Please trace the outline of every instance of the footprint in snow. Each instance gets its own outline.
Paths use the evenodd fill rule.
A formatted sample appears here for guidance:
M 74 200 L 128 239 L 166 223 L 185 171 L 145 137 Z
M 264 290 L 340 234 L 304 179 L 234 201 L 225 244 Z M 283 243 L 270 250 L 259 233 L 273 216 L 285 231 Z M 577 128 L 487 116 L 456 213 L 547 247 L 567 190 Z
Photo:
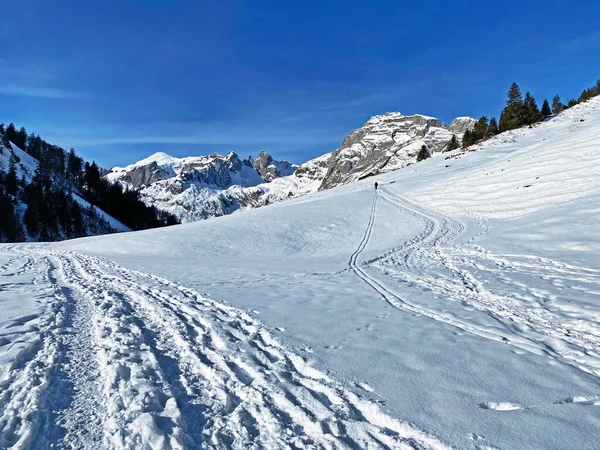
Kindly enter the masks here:
M 365 382 L 358 382 L 357 381 L 356 386 L 368 392 L 374 392 L 374 389 Z
M 600 406 L 600 396 L 571 396 L 567 398 L 553 403 L 557 405 L 568 404 L 582 404 L 587 405 Z
M 523 406 L 515 403 L 507 402 L 485 402 L 478 405 L 481 409 L 490 409 L 500 411 L 512 411 L 517 410 L 524 409 Z

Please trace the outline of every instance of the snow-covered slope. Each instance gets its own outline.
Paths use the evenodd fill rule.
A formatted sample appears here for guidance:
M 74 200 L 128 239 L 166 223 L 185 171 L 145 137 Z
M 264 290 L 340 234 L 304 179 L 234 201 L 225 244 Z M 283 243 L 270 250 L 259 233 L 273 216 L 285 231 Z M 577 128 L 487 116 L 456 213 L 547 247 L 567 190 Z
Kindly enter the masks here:
M 131 229 L 113 217 L 108 214 L 98 207 L 94 205 L 93 208 L 96 213 L 102 220 L 106 221 L 111 228 L 115 231 L 120 232 L 127 232 L 132 231 Z M 80 205 L 85 208 L 90 208 L 92 205 L 77 194 L 73 193 L 72 196 L 75 201 Z
M 149 447 L 160 448 L 327 448 L 596 449 L 600 430 L 600 238 L 597 225 L 600 221 L 600 101 L 598 97 L 536 127 L 508 132 L 482 144 L 477 152 L 444 152 L 409 168 L 262 208 L 181 226 L 44 245 L 0 246 L 0 446 L 119 448 Z
M 244 208 L 254 208 L 354 181 L 384 171 L 394 170 L 416 162 L 416 157 L 423 144 L 432 152 L 443 152 L 454 133 L 459 140 L 466 130 L 474 126 L 475 120 L 467 117 L 458 117 L 448 127 L 435 118 L 419 115 L 405 116 L 400 113 L 388 113 L 382 116 L 373 116 L 362 128 L 352 131 L 337 150 L 297 166 L 285 161 L 275 161 L 267 152 L 261 152 L 258 157 L 241 160 L 236 154 L 175 158 L 164 153 L 158 153 L 124 168 L 114 167 L 106 176 L 111 182 L 119 182 L 132 189 L 138 189 L 145 203 L 176 215 L 183 223 L 229 214 Z
M 25 152 L 20 149 L 15 145 L 11 144 L 10 148 L 5 147 L 0 141 L 0 171 L 8 171 L 10 165 L 11 157 L 14 158 L 16 165 L 17 176 L 20 180 L 24 176 L 26 181 L 31 181 L 31 180 L 38 165 L 38 161 Z

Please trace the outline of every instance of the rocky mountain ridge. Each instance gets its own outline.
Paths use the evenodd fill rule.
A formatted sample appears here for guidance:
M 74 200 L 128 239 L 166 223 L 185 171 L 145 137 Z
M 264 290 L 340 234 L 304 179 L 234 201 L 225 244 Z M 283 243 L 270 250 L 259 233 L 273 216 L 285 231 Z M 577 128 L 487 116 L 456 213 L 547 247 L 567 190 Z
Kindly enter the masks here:
M 332 152 L 328 164 L 327 172 L 320 187 L 321 190 L 330 188 L 353 181 L 384 171 L 395 170 L 416 162 L 417 156 L 423 145 L 432 153 L 444 151 L 453 135 L 460 139 L 466 130 L 473 127 L 477 120 L 466 117 L 456 118 L 448 127 L 436 118 L 420 115 L 406 116 L 398 112 L 390 112 L 383 115 L 373 116 L 364 126 L 349 133 L 342 142 L 339 148 Z
M 319 190 L 325 190 L 382 172 L 399 169 L 416 162 L 419 151 L 424 145 L 430 154 L 444 151 L 453 135 L 460 139 L 466 130 L 473 127 L 476 120 L 469 117 L 458 117 L 448 127 L 436 118 L 420 115 L 405 116 L 397 111 L 371 117 L 363 127 L 351 131 L 343 140 L 339 148 L 298 166 L 285 161 L 276 161 L 267 152 L 262 152 L 255 158 L 240 159 L 234 151 L 226 155 L 215 154 L 208 156 L 176 158 L 164 153 L 157 153 L 128 167 L 111 169 L 106 176 L 109 180 L 139 191 L 145 203 L 175 214 L 183 223 L 231 213 L 241 208 L 256 207 Z

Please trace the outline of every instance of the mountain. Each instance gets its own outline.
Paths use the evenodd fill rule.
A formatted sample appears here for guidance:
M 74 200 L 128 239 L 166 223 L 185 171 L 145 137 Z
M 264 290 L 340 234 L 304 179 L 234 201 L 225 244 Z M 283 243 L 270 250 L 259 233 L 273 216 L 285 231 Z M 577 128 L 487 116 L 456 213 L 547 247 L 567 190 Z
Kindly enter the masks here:
M 461 117 L 454 120 L 448 127 L 436 118 L 420 115 L 405 116 L 397 112 L 391 112 L 384 115 L 374 116 L 362 127 L 351 132 L 342 142 L 339 148 L 331 153 L 326 174 L 320 187 L 321 190 L 327 189 L 382 172 L 398 169 L 417 162 L 417 155 L 424 144 L 430 152 L 440 152 L 445 149 L 453 134 L 460 138 L 465 131 L 473 127 L 477 120 L 466 117 Z
M 261 152 L 257 158 L 240 159 L 236 153 L 231 152 L 226 155 L 215 154 L 207 156 L 176 158 L 164 153 L 160 152 L 126 167 L 115 167 L 104 177 L 111 182 L 117 182 L 128 189 L 137 190 L 145 203 L 171 213 L 184 222 L 188 222 L 231 213 L 240 208 L 261 206 L 280 199 L 272 196 L 267 185 L 282 177 L 290 177 L 298 167 L 286 161 L 276 161 L 267 152 Z M 276 183 L 286 194 L 303 190 L 293 182 L 286 187 Z
M 257 158 L 240 159 L 237 154 L 232 152 L 224 156 L 219 154 L 207 156 L 176 158 L 164 153 L 158 153 L 125 167 L 114 167 L 105 177 L 112 182 L 117 182 L 129 189 L 138 191 L 142 200 L 147 204 L 174 215 L 184 223 L 229 214 L 240 209 L 260 207 L 271 203 L 317 191 L 327 189 L 378 173 L 396 169 L 415 163 L 421 147 L 425 145 L 429 152 L 443 152 L 454 133 L 459 140 L 465 131 L 473 127 L 476 121 L 468 117 L 458 117 L 448 127 L 437 119 L 421 115 L 404 116 L 400 113 L 393 112 L 371 118 L 364 126 L 351 132 L 336 150 L 297 166 L 286 161 L 276 161 L 267 152 L 261 152 Z
M 274 160 L 267 152 L 261 151 L 256 159 L 253 159 L 250 155 L 249 160 L 253 166 L 265 181 L 271 181 L 276 178 L 292 175 L 297 167 L 297 166 L 286 161 L 279 162 Z

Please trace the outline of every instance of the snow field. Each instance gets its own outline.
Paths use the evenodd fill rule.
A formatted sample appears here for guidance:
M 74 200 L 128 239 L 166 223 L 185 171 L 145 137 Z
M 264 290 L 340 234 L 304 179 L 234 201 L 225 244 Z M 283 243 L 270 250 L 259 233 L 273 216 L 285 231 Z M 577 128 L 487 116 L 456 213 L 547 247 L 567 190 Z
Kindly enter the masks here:
M 302 357 L 279 344 L 264 327 L 242 311 L 205 299 L 192 290 L 155 276 L 146 275 L 100 259 L 40 246 L 26 249 L 49 264 L 49 281 L 53 283 L 61 304 L 66 308 L 65 327 L 71 337 L 46 337 L 46 341 L 58 350 L 61 369 L 72 385 L 72 397 L 55 423 L 45 422 L 40 411 L 57 408 L 52 404 L 36 404 L 32 415 L 22 422 L 33 442 L 25 442 L 23 436 L 16 447 L 43 447 L 55 439 L 64 447 L 123 448 L 267 448 L 447 448 L 436 439 L 386 415 L 374 404 L 346 390 L 329 376 L 309 366 Z M 53 374 L 44 373 L 44 385 L 54 385 Z M 28 372 L 16 377 L 14 372 L 12 379 L 30 379 Z M 46 428 L 44 433 L 35 435 L 36 427 Z M 50 391 L 47 396 L 50 402 L 55 398 Z

